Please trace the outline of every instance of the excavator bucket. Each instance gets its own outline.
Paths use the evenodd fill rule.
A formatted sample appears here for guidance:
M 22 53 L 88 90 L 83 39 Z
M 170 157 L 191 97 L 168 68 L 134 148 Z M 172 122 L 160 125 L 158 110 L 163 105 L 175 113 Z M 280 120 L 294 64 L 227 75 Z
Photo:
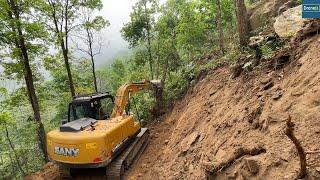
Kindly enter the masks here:
M 150 83 L 157 89 L 163 89 L 163 84 L 162 80 L 151 80 Z

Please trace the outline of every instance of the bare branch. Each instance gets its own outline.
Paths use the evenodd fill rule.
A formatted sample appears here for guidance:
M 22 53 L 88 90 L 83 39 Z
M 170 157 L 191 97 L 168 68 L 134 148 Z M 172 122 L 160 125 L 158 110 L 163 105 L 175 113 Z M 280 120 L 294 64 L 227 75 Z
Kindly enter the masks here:
M 286 128 L 285 133 L 288 137 L 294 144 L 298 152 L 298 153 L 300 160 L 300 171 L 298 177 L 300 179 L 304 178 L 307 174 L 306 165 L 307 165 L 306 160 L 306 155 L 304 150 L 301 144 L 297 138 L 295 137 L 294 132 L 294 124 L 291 120 L 291 116 L 289 115 L 287 120 L 286 123 Z
M 74 40 L 72 39 L 74 38 L 70 38 L 71 40 L 75 45 L 77 50 L 78 50 L 90 56 L 90 55 L 89 51 L 80 47 L 78 43 Z
M 71 35 L 75 37 L 76 37 L 83 41 L 87 41 L 84 43 L 88 44 L 90 42 L 86 39 L 87 38 L 80 35 L 74 34 Z
M 79 24 L 72 26 L 69 28 L 68 27 L 67 33 L 68 33 L 75 29 L 82 26 L 80 25 L 82 24 Z

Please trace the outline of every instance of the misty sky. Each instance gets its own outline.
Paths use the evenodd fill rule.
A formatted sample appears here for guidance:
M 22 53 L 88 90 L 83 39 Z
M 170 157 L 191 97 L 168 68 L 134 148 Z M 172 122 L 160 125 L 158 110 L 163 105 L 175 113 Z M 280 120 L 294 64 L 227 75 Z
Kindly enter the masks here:
M 103 4 L 103 9 L 99 12 L 97 14 L 102 16 L 109 20 L 110 26 L 103 30 L 102 34 L 104 39 L 108 42 L 103 44 L 109 44 L 101 48 L 101 53 L 95 57 L 95 61 L 97 65 L 97 69 L 103 65 L 110 63 L 115 56 L 124 55 L 128 52 L 128 45 L 125 40 L 123 40 L 121 36 L 120 31 L 123 26 L 123 24 L 129 22 L 130 18 L 130 12 L 132 11 L 132 7 L 137 0 L 102 0 Z M 6 87 L 11 90 L 17 88 L 17 85 L 13 81 L 0 79 L 0 87 Z M 0 65 L 0 73 L 4 70 Z
M 132 6 L 135 4 L 136 0 L 102 0 L 103 4 L 103 8 L 98 14 L 108 19 L 111 25 L 102 32 L 103 36 L 103 39 L 109 43 L 103 47 L 100 54 L 96 56 L 96 63 L 99 67 L 99 65 L 106 64 L 112 60 L 115 56 L 119 55 L 123 55 L 127 52 L 128 46 L 125 40 L 123 40 L 121 36 L 120 31 L 123 26 L 123 24 L 129 22 L 130 18 L 130 13 L 132 10 Z

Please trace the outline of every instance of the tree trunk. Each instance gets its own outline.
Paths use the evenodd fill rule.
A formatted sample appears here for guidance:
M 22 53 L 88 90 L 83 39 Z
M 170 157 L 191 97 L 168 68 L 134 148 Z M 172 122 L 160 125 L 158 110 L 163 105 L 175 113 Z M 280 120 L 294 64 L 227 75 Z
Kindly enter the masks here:
M 156 117 L 157 117 L 161 114 L 162 114 L 163 111 L 162 110 L 164 106 L 163 93 L 164 93 L 165 83 L 169 67 L 169 61 L 170 60 L 166 59 L 165 64 L 163 67 L 162 82 L 162 88 L 156 91 L 156 113 L 157 111 Z
M 149 25 L 150 27 L 150 19 L 146 16 L 148 16 L 147 13 L 147 5 L 145 0 L 144 2 L 144 7 L 145 13 L 146 23 L 147 29 L 146 27 L 147 37 L 147 42 L 148 48 L 147 46 L 148 52 L 148 58 L 149 60 L 150 74 L 152 80 L 154 76 L 153 73 L 153 61 L 152 57 L 151 44 L 150 29 Z
M 68 49 L 68 29 L 67 25 L 68 17 L 68 3 L 69 1 L 67 0 L 66 2 L 67 4 L 65 8 L 64 16 L 65 20 L 65 43 L 62 35 L 63 31 L 62 29 L 62 24 L 61 27 L 60 31 L 56 15 L 56 8 L 54 3 L 50 1 L 48 1 L 48 2 L 52 9 L 52 16 L 55 28 L 55 32 L 59 39 L 60 45 L 63 55 L 64 59 L 64 63 L 67 71 L 69 86 L 72 98 L 74 95 L 75 97 L 75 92 L 73 80 L 69 62 Z
M 70 68 L 69 59 L 68 52 L 69 54 L 68 47 L 68 24 L 69 10 L 68 12 L 69 4 L 69 0 L 66 0 L 66 2 L 64 14 L 65 23 L 64 28 L 65 38 L 64 49 L 64 53 L 65 65 L 67 70 L 69 82 L 70 89 L 72 97 L 75 96 L 75 92 L 73 80 Z
M 245 0 L 235 0 L 236 6 L 236 13 L 238 25 L 238 31 L 240 44 L 240 48 L 242 49 L 246 46 L 248 45 L 249 37 L 249 26 L 247 11 L 244 1 Z
M 156 75 L 156 79 L 160 78 L 159 77 L 160 69 L 160 57 L 161 59 L 160 54 L 160 38 L 158 35 L 157 46 L 157 62 Z
M 67 72 L 69 84 L 69 86 L 72 98 L 74 95 L 75 97 L 75 92 L 73 80 L 72 76 L 69 62 L 68 51 L 66 47 L 62 41 L 61 44 L 60 43 L 62 49 L 65 65 Z
M 147 34 L 148 38 L 147 37 L 148 45 L 148 49 L 149 59 L 150 73 L 151 78 L 152 80 L 154 76 L 153 73 L 153 62 L 152 57 L 151 44 L 149 34 L 149 30 L 147 30 Z
M 220 0 L 216 0 L 216 7 L 217 15 L 216 13 L 217 19 L 217 28 L 219 32 L 219 42 L 220 50 L 221 54 L 224 54 L 225 53 L 224 40 L 223 30 L 222 23 L 221 7 L 221 3 Z
M 19 9 L 15 4 L 14 0 L 8 0 L 8 2 L 12 11 L 14 15 L 14 18 L 17 22 L 14 27 L 15 29 L 18 33 L 18 37 L 16 41 L 16 45 L 20 50 L 20 57 L 22 61 L 23 59 L 24 71 L 24 76 L 27 88 L 28 97 L 32 107 L 34 114 L 34 118 L 38 125 L 38 131 L 37 129 L 38 139 L 38 143 L 39 147 L 42 151 L 44 156 L 44 161 L 49 162 L 46 149 L 46 137 L 44 127 L 41 121 L 40 110 L 37 96 L 35 90 L 33 79 L 33 76 L 28 55 L 28 51 L 25 42 L 23 34 L 20 23 L 19 22 L 20 20 Z
M 306 175 L 307 177 L 307 167 L 306 154 L 300 142 L 296 137 L 294 134 L 294 124 L 291 120 L 291 117 L 290 114 L 286 122 L 286 128 L 285 133 L 288 137 L 294 144 L 298 152 L 299 157 L 300 161 L 300 171 L 298 175 L 297 179 L 303 179 Z
M 97 83 L 95 69 L 95 65 L 93 55 L 91 55 L 92 69 L 94 84 L 95 92 L 98 92 Z
M 94 57 L 92 45 L 93 41 L 93 38 L 91 38 L 93 34 L 91 33 L 90 33 L 89 29 L 86 28 L 87 36 L 88 38 L 89 52 L 88 52 L 90 56 L 92 65 L 92 69 L 93 77 L 95 92 L 98 92 L 97 83 L 95 69 Z
M 169 68 L 169 62 L 168 58 L 165 62 L 165 64 L 163 68 L 162 81 L 164 87 L 165 84 L 165 80 L 166 82 L 167 75 Z

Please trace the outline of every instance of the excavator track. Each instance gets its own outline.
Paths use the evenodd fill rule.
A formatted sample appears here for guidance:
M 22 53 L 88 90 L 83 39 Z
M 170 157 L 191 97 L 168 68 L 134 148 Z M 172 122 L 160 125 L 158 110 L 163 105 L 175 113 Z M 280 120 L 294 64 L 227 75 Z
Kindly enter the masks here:
M 64 180 L 71 179 L 72 179 L 72 174 L 71 176 L 70 169 L 68 168 L 64 168 L 60 166 L 59 165 L 59 169 L 57 170 L 59 170 L 59 174 L 60 178 Z
M 122 177 L 126 169 L 127 170 L 136 158 L 137 159 L 138 159 L 145 149 L 148 143 L 149 135 L 149 130 L 146 128 L 141 128 L 141 132 L 137 135 L 134 141 L 130 144 L 128 148 L 124 150 L 121 154 L 108 165 L 106 169 L 106 174 L 107 180 L 118 180 L 122 179 Z

